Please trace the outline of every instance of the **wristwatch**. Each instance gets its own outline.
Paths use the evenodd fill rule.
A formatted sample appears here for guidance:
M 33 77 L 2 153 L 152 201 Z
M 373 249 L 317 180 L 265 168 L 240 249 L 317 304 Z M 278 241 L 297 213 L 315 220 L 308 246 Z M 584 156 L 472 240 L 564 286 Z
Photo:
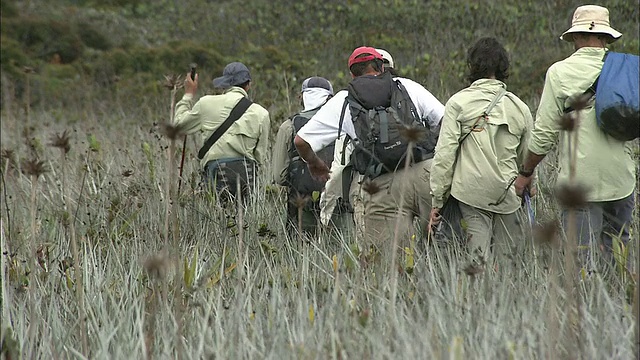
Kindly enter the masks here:
M 535 170 L 532 170 L 526 171 L 523 166 L 521 166 L 518 172 L 519 175 L 526 177 L 531 177 L 533 175 L 534 171 Z

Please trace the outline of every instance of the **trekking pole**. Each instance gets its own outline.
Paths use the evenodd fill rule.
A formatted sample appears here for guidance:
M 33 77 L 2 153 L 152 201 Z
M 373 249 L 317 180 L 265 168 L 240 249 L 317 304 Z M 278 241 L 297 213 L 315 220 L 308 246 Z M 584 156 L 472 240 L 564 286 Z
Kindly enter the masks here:
M 187 135 L 184 136 L 180 165 L 179 172 L 178 188 L 177 193 L 180 194 L 182 179 L 184 163 L 186 150 L 187 140 Z

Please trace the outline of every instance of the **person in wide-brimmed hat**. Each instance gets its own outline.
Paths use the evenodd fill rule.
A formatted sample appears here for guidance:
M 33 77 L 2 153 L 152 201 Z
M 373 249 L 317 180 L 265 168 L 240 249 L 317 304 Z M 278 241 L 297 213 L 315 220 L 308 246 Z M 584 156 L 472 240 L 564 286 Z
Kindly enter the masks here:
M 620 38 L 622 34 L 610 26 L 609 15 L 608 9 L 597 5 L 585 5 L 577 8 L 573 15 L 571 28 L 564 32 L 560 37 L 560 39 L 573 43 L 575 34 L 593 34 L 597 37 L 600 37 L 608 43 L 612 43 Z
M 248 100 L 248 91 L 251 85 L 251 75 L 248 67 L 239 62 L 232 62 L 225 67 L 222 76 L 213 79 L 214 87 L 222 89 L 223 94 L 202 96 L 196 103 L 194 98 L 198 88 L 198 74 L 193 80 L 188 73 L 184 83 L 185 93 L 182 99 L 176 104 L 175 115 L 175 122 L 182 125 L 189 134 L 201 131 L 203 136 L 202 140 L 205 145 L 199 152 L 200 164 L 203 171 L 204 180 L 209 190 L 214 190 L 225 199 L 236 196 L 236 180 L 240 181 L 243 197 L 246 198 L 255 181 L 255 172 L 258 166 L 264 165 L 267 156 L 270 128 L 269 112 L 263 107 Z M 206 142 L 213 134 L 220 135 L 213 143 Z M 231 114 L 240 115 L 231 123 Z M 230 124 L 224 132 L 217 129 L 224 129 L 228 119 Z
M 529 186 L 534 170 L 559 139 L 559 163 L 558 184 L 568 184 L 570 168 L 578 169 L 578 182 L 585 190 L 587 204 L 575 211 L 581 264 L 586 271 L 593 270 L 599 257 L 595 255 L 601 248 L 605 264 L 613 264 L 612 235 L 617 236 L 624 243 L 628 242 L 634 204 L 633 192 L 636 186 L 635 163 L 625 142 L 617 140 L 600 130 L 597 124 L 595 106 L 590 102 L 578 113 L 579 119 L 575 126 L 565 120 L 563 127 L 569 131 L 561 131 L 563 114 L 577 95 L 584 94 L 600 74 L 607 45 L 619 39 L 622 34 L 610 26 L 609 12 L 606 8 L 594 5 L 577 7 L 573 16 L 571 27 L 561 35 L 560 39 L 573 43 L 575 51 L 571 56 L 554 64 L 548 69 L 528 153 L 515 184 L 517 192 L 521 193 Z M 568 144 L 576 145 L 577 155 L 572 159 Z M 563 226 L 567 227 L 568 209 L 564 209 L 562 214 Z M 578 137 L 569 143 L 569 135 L 576 132 Z M 570 165 L 570 158 L 575 162 Z

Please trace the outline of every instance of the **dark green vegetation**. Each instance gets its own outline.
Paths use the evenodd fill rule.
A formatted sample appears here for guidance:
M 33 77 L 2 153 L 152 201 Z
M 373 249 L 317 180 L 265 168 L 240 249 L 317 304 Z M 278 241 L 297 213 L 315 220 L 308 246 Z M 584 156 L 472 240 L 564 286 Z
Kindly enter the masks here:
M 272 111 L 275 123 L 298 104 L 289 100 L 299 87 L 301 79 L 316 74 L 330 78 L 339 89 L 347 84 L 346 59 L 353 48 L 365 44 L 385 48 L 391 52 L 401 73 L 422 83 L 444 102 L 453 93 L 466 85 L 464 78 L 466 48 L 480 36 L 496 36 L 504 43 L 511 55 L 513 65 L 508 86 L 535 110 L 546 68 L 552 63 L 570 54 L 573 48 L 557 38 L 568 27 L 573 10 L 581 1 L 556 0 L 530 1 L 451 1 L 385 0 L 373 2 L 360 0 L 319 2 L 310 0 L 278 1 L 249 0 L 245 1 L 94 0 L 2 1 L 2 73 L 15 87 L 3 87 L 3 105 L 15 95 L 19 98 L 25 81 L 22 68 L 28 66 L 36 69 L 33 86 L 38 88 L 32 101 L 44 107 L 56 107 L 76 102 L 79 92 L 91 95 L 84 102 L 120 101 L 124 108 L 138 107 L 142 103 L 156 103 L 161 96 L 160 80 L 165 73 L 186 73 L 190 62 L 198 62 L 203 91 L 208 91 L 211 79 L 219 74 L 227 62 L 238 60 L 245 62 L 253 72 L 255 83 L 253 97 Z M 638 3 L 630 0 L 615 0 L 602 3 L 610 9 L 612 25 L 625 35 L 611 47 L 615 50 L 638 53 Z

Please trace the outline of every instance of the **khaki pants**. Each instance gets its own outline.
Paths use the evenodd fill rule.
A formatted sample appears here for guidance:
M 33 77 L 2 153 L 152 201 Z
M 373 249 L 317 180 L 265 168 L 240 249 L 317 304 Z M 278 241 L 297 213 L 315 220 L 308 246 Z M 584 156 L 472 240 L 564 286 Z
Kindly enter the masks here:
M 378 192 L 368 193 L 363 187 L 362 192 L 364 211 L 365 241 L 382 250 L 392 245 L 397 221 L 399 216 L 399 246 L 408 246 L 411 235 L 415 234 L 420 238 L 420 234 L 416 233 L 413 224 L 414 217 L 418 216 L 421 230 L 427 229 L 431 206 L 430 184 L 429 184 L 432 159 L 419 162 L 408 168 L 392 173 L 384 174 L 372 180 Z
M 519 211 L 509 214 L 499 214 L 476 208 L 460 202 L 459 205 L 463 218 L 467 224 L 468 249 L 472 256 L 477 259 L 481 258 L 489 264 L 493 262 L 495 256 L 497 260 L 501 262 L 506 259 L 514 257 L 514 252 L 518 251 L 518 243 L 525 241 L 522 224 Z

